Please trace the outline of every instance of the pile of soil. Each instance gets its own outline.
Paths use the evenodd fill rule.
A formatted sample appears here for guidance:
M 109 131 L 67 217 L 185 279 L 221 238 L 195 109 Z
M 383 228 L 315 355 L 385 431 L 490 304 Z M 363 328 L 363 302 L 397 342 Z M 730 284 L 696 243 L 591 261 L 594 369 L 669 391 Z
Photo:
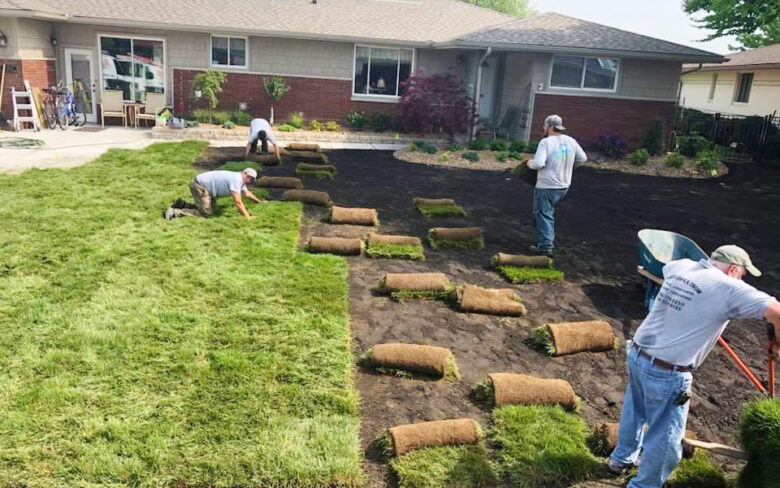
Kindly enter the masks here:
M 637 263 L 637 230 L 654 227 L 682 233 L 695 240 L 707 252 L 726 242 L 745 246 L 765 276 L 747 281 L 771 293 L 780 286 L 780 267 L 777 263 L 776 243 L 780 241 L 780 171 L 756 165 L 733 165 L 729 174 L 719 179 L 696 180 L 625 174 L 588 167 L 576 170 L 570 192 L 558 207 L 556 268 L 566 272 L 566 282 L 528 285 L 509 285 L 492 269 L 490 259 L 498 252 L 525 254 L 532 241 L 532 187 L 504 172 L 435 167 L 398 161 L 390 152 L 360 151 L 330 151 L 329 156 L 340 172 L 334 181 L 306 181 L 307 188 L 329 191 L 335 204 L 377 208 L 381 216 L 380 233 L 426 237 L 428 228 L 439 225 L 455 227 L 481 226 L 485 232 L 484 250 L 426 250 L 426 261 L 374 260 L 363 257 L 348 257 L 350 310 L 355 358 L 375 344 L 394 342 L 429 344 L 450 348 L 456 357 L 463 380 L 455 384 L 418 378 L 408 379 L 380 375 L 359 367 L 356 378 L 362 401 L 362 441 L 366 454 L 367 487 L 392 486 L 393 478 L 370 445 L 384 429 L 400 424 L 467 416 L 489 426 L 490 415 L 468 399 L 471 386 L 497 370 L 567 380 L 582 399 L 582 416 L 591 425 L 618 420 L 626 383 L 625 350 L 550 358 L 523 344 L 533 328 L 547 323 L 596 319 L 608 321 L 622 340 L 630 338 L 646 314 L 642 282 L 635 271 Z M 378 281 L 388 272 L 431 272 L 445 272 L 455 283 L 515 289 L 529 311 L 526 317 L 508 318 L 458 312 L 442 301 L 394 301 L 375 292 Z M 688 427 L 701 439 L 738 446 L 737 429 L 742 403 L 757 396 L 756 391 L 718 347 L 696 373 Z M 751 367 L 765 377 L 765 328 L 759 320 L 733 320 L 723 336 Z M 446 224 L 421 218 L 411 200 L 419 196 L 455 198 L 469 213 L 468 217 L 448 218 Z M 327 209 L 305 206 L 301 246 L 316 229 L 316 235 L 365 236 L 365 227 L 324 225 Z M 268 175 L 292 176 L 294 164 L 264 169 Z M 280 191 L 272 190 L 272 198 L 279 198 Z

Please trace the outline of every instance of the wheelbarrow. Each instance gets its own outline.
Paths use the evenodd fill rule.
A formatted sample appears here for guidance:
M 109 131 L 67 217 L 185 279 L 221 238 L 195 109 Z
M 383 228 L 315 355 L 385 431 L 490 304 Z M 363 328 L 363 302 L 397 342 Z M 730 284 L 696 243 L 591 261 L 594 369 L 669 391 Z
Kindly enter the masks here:
M 683 235 L 668 231 L 653 229 L 642 229 L 638 233 L 639 264 L 636 271 L 645 279 L 645 306 L 650 310 L 663 283 L 663 266 L 671 261 L 687 258 L 696 261 L 709 257 L 695 242 Z M 739 369 L 760 392 L 770 397 L 775 397 L 775 365 L 772 350 L 776 340 L 773 326 L 768 323 L 768 382 L 766 386 L 761 382 L 722 337 L 718 337 L 718 342 Z

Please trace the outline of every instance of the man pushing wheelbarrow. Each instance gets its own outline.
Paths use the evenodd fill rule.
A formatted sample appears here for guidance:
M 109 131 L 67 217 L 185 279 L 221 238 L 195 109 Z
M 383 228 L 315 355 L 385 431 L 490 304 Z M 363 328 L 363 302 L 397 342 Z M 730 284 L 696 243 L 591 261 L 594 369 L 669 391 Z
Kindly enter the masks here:
M 747 252 L 735 245 L 725 245 L 715 250 L 709 258 L 705 257 L 697 261 L 685 258 L 670 261 L 662 269 L 664 280 L 646 317 L 628 344 L 627 361 L 629 378 L 618 433 L 618 443 L 610 458 L 610 470 L 618 474 L 637 464 L 642 450 L 638 474 L 629 484 L 628 488 L 661 488 L 680 461 L 692 386 L 692 374 L 702 363 L 717 342 L 730 320 L 743 318 L 766 319 L 771 325 L 775 337 L 780 337 L 780 302 L 742 281 L 747 272 L 756 277 L 762 274 L 753 264 Z M 776 342 L 770 345 L 772 354 L 777 357 L 778 347 Z

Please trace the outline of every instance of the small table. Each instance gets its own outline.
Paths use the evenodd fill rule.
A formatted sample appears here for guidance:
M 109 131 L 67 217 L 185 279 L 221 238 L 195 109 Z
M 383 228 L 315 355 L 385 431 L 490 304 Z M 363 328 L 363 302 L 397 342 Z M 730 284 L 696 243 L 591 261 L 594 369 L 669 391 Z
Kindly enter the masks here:
M 142 107 L 146 104 L 142 102 L 128 101 L 124 101 L 123 103 L 125 111 L 129 126 L 135 126 L 135 115 L 137 108 Z

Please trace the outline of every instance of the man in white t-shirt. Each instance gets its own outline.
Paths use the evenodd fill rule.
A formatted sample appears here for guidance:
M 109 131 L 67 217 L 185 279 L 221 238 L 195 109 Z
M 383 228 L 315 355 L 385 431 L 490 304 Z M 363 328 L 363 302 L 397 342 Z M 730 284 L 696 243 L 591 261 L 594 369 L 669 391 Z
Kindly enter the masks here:
M 212 215 L 217 198 L 223 196 L 231 196 L 238 211 L 246 218 L 253 218 L 246 209 L 242 199 L 242 195 L 255 203 L 261 203 L 260 199 L 255 196 L 247 187 L 257 179 L 257 172 L 252 168 L 246 168 L 240 172 L 220 170 L 210 171 L 199 174 L 192 181 L 190 186 L 191 193 L 195 201 L 195 208 L 179 202 L 168 208 L 165 213 L 165 218 L 169 220 L 173 218 L 198 215 L 208 217 Z
M 280 149 L 276 142 L 270 125 L 267 120 L 260 118 L 254 118 L 250 124 L 250 131 L 246 149 L 245 159 L 248 160 L 250 155 L 256 153 L 259 140 L 262 153 L 268 153 L 268 143 L 270 142 L 274 147 L 275 155 L 278 160 L 280 157 Z
M 744 250 L 734 245 L 725 245 L 715 250 L 709 260 L 694 261 L 685 259 L 670 262 L 663 268 L 664 282 L 648 314 L 629 343 L 627 355 L 628 381 L 620 422 L 617 445 L 610 458 L 610 470 L 619 473 L 636 464 L 642 450 L 638 474 L 629 484 L 628 488 L 661 488 L 681 459 L 692 381 L 692 372 L 702 364 L 731 319 L 741 318 L 766 319 L 774 326 L 775 337 L 780 338 L 780 302 L 742 281 L 747 272 L 756 277 L 761 274 Z
M 537 171 L 537 182 L 534 190 L 533 209 L 534 244 L 529 248 L 534 254 L 553 255 L 554 251 L 555 225 L 555 207 L 565 196 L 570 186 L 573 169 L 581 165 L 587 160 L 587 156 L 576 140 L 564 134 L 565 128 L 559 115 L 550 115 L 544 121 L 544 132 L 545 138 L 540 141 L 534 158 L 527 163 L 529 168 Z

